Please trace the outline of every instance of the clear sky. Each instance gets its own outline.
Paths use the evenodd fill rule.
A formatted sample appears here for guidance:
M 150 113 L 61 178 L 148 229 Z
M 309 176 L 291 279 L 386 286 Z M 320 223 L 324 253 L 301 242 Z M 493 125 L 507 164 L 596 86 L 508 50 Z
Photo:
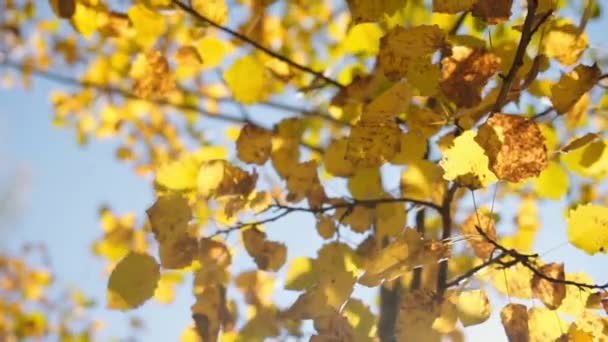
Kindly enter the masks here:
M 103 262 L 91 255 L 91 242 L 102 234 L 98 219 L 99 205 L 109 204 L 116 213 L 134 212 L 142 221 L 145 211 L 154 201 L 152 189 L 148 181 L 135 175 L 127 164 L 119 163 L 114 156 L 115 141 L 93 141 L 85 146 L 78 145 L 73 131 L 53 128 L 51 124 L 52 111 L 47 95 L 56 85 L 37 79 L 34 88 L 26 91 L 19 89 L 0 89 L 0 162 L 3 167 L 0 173 L 0 185 L 6 187 L 17 181 L 24 194 L 23 200 L 10 215 L 0 220 L 0 251 L 16 252 L 24 242 L 44 242 L 49 250 L 58 287 L 73 284 L 98 301 L 98 305 L 90 314 L 107 324 L 101 336 L 105 339 L 110 336 L 125 338 L 129 335 L 128 322 L 131 317 L 137 316 L 145 321 L 146 329 L 137 335 L 140 341 L 173 341 L 190 322 L 191 286 L 188 280 L 178 293 L 175 303 L 167 307 L 151 300 L 138 309 L 127 313 L 104 309 L 107 276 L 103 274 Z M 541 208 L 543 227 L 536 244 L 538 252 L 552 251 L 542 257 L 544 261 L 566 261 L 566 271 L 585 271 L 597 282 L 608 281 L 608 275 L 604 270 L 608 257 L 590 257 L 566 244 L 564 213 L 565 203 L 545 201 Z M 290 258 L 296 255 L 315 256 L 319 239 L 314 232 L 312 215 L 295 214 L 285 219 L 266 227 L 271 239 L 288 242 Z M 483 341 L 490 334 L 494 342 L 505 336 L 496 314 L 490 322 L 469 331 L 470 340 Z M 600 28 L 603 23 L 592 23 L 589 27 L 592 45 L 598 46 L 606 52 L 606 46 L 600 46 L 604 33 Z M 235 260 L 234 271 L 253 267 L 250 260 L 240 257 Z M 293 294 L 281 294 L 277 298 L 284 307 L 295 298 Z M 361 289 L 356 295 L 372 301 L 373 291 Z M 508 203 L 498 203 L 497 209 L 512 213 L 515 208 Z M 494 298 L 494 307 L 499 308 L 506 301 Z M 278 277 L 285 276 L 285 266 Z

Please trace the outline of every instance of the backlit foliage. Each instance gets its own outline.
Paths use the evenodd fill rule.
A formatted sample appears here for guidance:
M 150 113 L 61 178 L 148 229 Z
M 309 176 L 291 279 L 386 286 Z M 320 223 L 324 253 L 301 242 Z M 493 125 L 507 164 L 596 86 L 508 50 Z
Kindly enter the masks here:
M 181 337 L 182 341 L 256 341 L 268 338 L 308 338 L 312 341 L 418 341 L 463 340 L 469 326 L 482 324 L 495 314 L 510 341 L 607 340 L 605 279 L 593 279 L 568 267 L 568 261 L 544 263 L 533 247 L 542 226 L 540 216 L 549 201 L 559 201 L 562 212 L 547 213 L 567 221 L 567 234 L 558 238 L 591 255 L 608 252 L 608 215 L 605 186 L 595 185 L 608 175 L 607 109 L 608 60 L 601 42 L 590 42 L 588 27 L 605 19 L 606 4 L 600 1 L 516 0 L 334 0 L 292 1 L 270 0 L 52 0 L 48 1 L 2 0 L 0 10 L 0 75 L 5 84 L 29 87 L 37 76 L 59 84 L 50 94 L 54 125 L 73 130 L 82 145 L 93 139 L 114 139 L 117 159 L 151 182 L 156 200 L 145 213 L 118 215 L 105 207 L 99 212 L 103 232 L 93 244 L 93 253 L 107 261 L 107 308 L 134 310 L 150 299 L 169 305 L 178 288 L 192 292 L 192 322 Z M 0 298 L 0 338 L 46 337 L 50 330 L 44 316 L 22 305 L 38 298 L 50 275 L 26 268 L 19 260 L 0 256 L 1 290 L 11 294 Z M 361 286 L 378 289 L 380 304 L 360 296 Z M 300 213 L 310 218 L 295 227 L 288 217 Z M 297 291 L 292 302 L 275 299 L 286 291 Z M 524 303 L 498 304 L 496 293 Z M 274 231 L 282 228 L 294 239 L 278 240 Z M 294 255 L 296 244 L 310 248 L 309 255 Z M 515 203 L 515 219 L 502 203 Z M 248 268 L 236 267 L 233 260 L 245 258 Z M 193 284 L 181 285 L 189 275 Z

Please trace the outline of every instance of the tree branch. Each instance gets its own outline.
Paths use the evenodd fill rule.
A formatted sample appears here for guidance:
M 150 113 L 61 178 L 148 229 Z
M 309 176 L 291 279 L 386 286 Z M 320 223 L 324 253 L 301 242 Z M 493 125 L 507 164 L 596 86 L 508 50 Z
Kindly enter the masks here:
M 200 14 L 193 8 L 185 4 L 178 0 L 172 0 L 173 4 L 174 4 L 198 20 L 210 25 L 244 42 L 272 57 L 277 59 L 297 69 L 315 76 L 315 78 L 320 79 L 330 84 L 339 88 L 344 88 L 344 86 L 337 81 L 331 78 L 326 76 L 321 72 L 315 70 L 307 66 L 298 63 L 290 59 L 289 58 L 267 48 L 257 42 L 242 34 L 227 27 L 223 26 Z
M 551 11 L 547 12 L 538 20 L 536 20 L 536 11 L 538 4 L 538 0 L 528 0 L 528 7 L 522 30 L 522 34 L 511 66 L 507 75 L 503 77 L 503 82 L 499 94 L 491 112 L 490 116 L 500 111 L 506 102 L 516 76 L 518 71 L 523 65 L 523 60 L 528 46 L 534 34 L 542 24 L 552 13 Z
M 595 290 L 599 289 L 604 290 L 608 289 L 608 282 L 601 284 L 589 284 L 570 280 L 554 278 L 545 274 L 536 267 L 534 260 L 538 258 L 538 254 L 524 254 L 519 252 L 514 249 L 509 249 L 503 246 L 491 238 L 477 225 L 476 229 L 479 234 L 483 236 L 486 241 L 494 246 L 496 250 L 501 251 L 501 256 L 503 257 L 508 256 L 514 259 L 506 263 L 503 263 L 498 260 L 494 262 L 499 263 L 504 267 L 509 267 L 519 263 L 531 271 L 535 275 L 543 279 L 553 283 L 568 285 L 583 289 Z
M 453 199 L 458 187 L 454 182 L 446 193 L 440 210 L 439 211 L 441 216 L 442 224 L 442 240 L 444 241 L 450 238 L 451 234 L 452 226 L 451 207 Z M 440 260 L 438 273 L 437 278 L 437 290 L 439 294 L 442 294 L 446 287 L 447 278 L 448 274 L 448 259 Z
M 264 127 L 241 117 L 238 117 L 224 113 L 212 113 L 198 106 L 181 103 L 177 103 L 162 99 L 145 99 L 138 96 L 130 91 L 115 86 L 95 84 L 96 83 L 65 76 L 60 74 L 29 67 L 8 60 L 0 61 L 0 67 L 4 67 L 19 71 L 26 71 L 36 76 L 49 81 L 66 85 L 94 89 L 104 93 L 116 94 L 130 99 L 148 102 L 163 106 L 167 106 L 176 109 L 195 112 L 200 115 L 210 119 L 231 123 L 240 124 L 252 123 L 262 127 Z M 313 151 L 319 153 L 323 153 L 325 148 L 304 142 L 300 142 L 300 145 Z M 274 104 L 269 105 L 274 107 Z
M 499 263 L 507 254 L 502 251 L 500 254 L 494 257 L 489 259 L 481 264 L 470 269 L 466 272 L 450 281 L 445 284 L 445 288 L 449 288 L 457 285 L 461 282 L 470 278 L 478 272 L 489 266 L 493 264 Z

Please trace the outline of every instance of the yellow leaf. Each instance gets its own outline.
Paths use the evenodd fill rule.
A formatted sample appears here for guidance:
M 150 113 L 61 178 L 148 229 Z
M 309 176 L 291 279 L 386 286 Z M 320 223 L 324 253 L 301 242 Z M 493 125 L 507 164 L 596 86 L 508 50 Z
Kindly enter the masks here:
M 597 133 L 590 132 L 580 137 L 573 139 L 560 149 L 561 152 L 566 153 L 576 150 L 580 148 L 584 147 L 590 143 L 598 140 L 602 136 Z
M 424 201 L 430 201 L 436 203 L 440 203 L 446 190 L 447 183 L 443 178 L 443 170 L 436 164 L 427 160 L 420 160 L 409 164 L 406 170 L 401 174 L 400 187 L 403 197 Z
M 224 41 L 212 36 L 205 36 L 196 44 L 196 48 L 203 61 L 203 68 L 208 69 L 214 68 L 220 65 L 224 59 L 225 55 L 230 52 L 230 46 Z
M 352 19 L 354 23 L 381 21 L 386 16 L 391 16 L 400 8 L 404 6 L 403 2 L 400 0 L 379 0 L 375 1 L 359 0 L 346 0 L 350 10 Z
M 342 43 L 346 51 L 355 54 L 362 54 L 372 56 L 377 54 L 379 50 L 379 43 L 380 39 L 383 34 L 382 30 L 376 23 L 361 23 L 351 27 Z
M 328 312 L 330 308 L 327 304 L 327 297 L 320 288 L 316 286 L 300 295 L 292 305 L 283 313 L 283 317 L 294 320 L 311 319 L 322 315 Z
M 224 160 L 214 160 L 204 162 L 201 167 L 199 172 L 197 181 L 199 194 L 205 197 L 211 197 L 216 198 L 229 195 L 241 195 L 246 198 L 254 189 L 257 181 L 257 173 L 250 174 Z
M 430 55 L 439 49 L 445 46 L 445 33 L 436 25 L 423 25 L 410 28 L 405 28 L 398 26 L 391 30 L 381 39 L 377 65 L 390 80 L 397 80 L 403 77 L 407 74 L 409 66 L 416 58 L 424 56 Z
M 374 256 L 365 267 L 366 271 L 359 279 L 358 282 L 364 286 L 373 287 L 381 284 L 382 280 L 391 280 L 410 269 L 410 265 L 406 263 L 410 254 L 409 241 L 403 237 L 396 240 L 385 247 Z
M 509 341 L 527 341 L 529 337 L 528 316 L 528 312 L 526 306 L 521 304 L 516 304 L 510 303 L 503 308 L 500 313 L 502 324 Z
M 187 200 L 180 195 L 176 194 L 170 194 L 170 195 L 159 197 L 152 207 L 146 211 L 149 218 L 152 230 L 157 241 L 161 244 L 167 240 L 180 236 L 186 233 L 188 229 L 188 224 L 192 217 L 192 212 Z
M 251 124 L 246 124 L 241 130 L 238 138 L 236 142 L 237 154 L 240 160 L 247 163 L 262 165 L 267 161 L 270 155 L 272 146 L 272 133 L 269 131 Z
M 193 155 L 188 155 L 177 160 L 170 162 L 161 164 L 156 173 L 155 184 L 158 187 L 176 191 L 184 191 L 195 190 L 197 187 L 197 181 L 201 162 Z
M 571 244 L 591 255 L 599 252 L 604 253 L 608 252 L 608 208 L 603 206 L 591 204 L 583 204 L 571 210 L 567 219 L 568 227 L 568 239 Z
M 588 117 L 586 115 L 589 109 L 589 106 L 591 101 L 591 97 L 589 92 L 585 92 L 579 99 L 571 108 L 566 114 L 566 118 L 565 122 L 567 127 L 570 129 L 574 129 L 579 127 L 583 127 L 587 122 Z
M 464 132 L 454 140 L 453 146 L 447 149 L 444 153 L 440 165 L 444 171 L 444 179 L 449 180 L 453 180 L 465 186 L 472 188 L 477 188 L 484 187 L 497 180 L 495 175 L 488 168 L 489 159 L 486 155 L 484 149 L 475 141 L 475 132 L 469 130 Z
M 286 179 L 286 187 L 289 192 L 288 199 L 293 202 L 298 202 L 304 198 L 309 196 L 314 189 L 320 184 L 317 171 L 317 162 L 312 160 L 295 165 Z
M 531 308 L 528 312 L 529 342 L 538 342 L 555 341 L 563 335 L 568 329 L 568 324 L 560 317 L 556 311 L 554 311 L 542 308 Z
M 174 56 L 176 63 L 187 66 L 200 66 L 203 62 L 203 60 L 197 49 L 191 45 L 182 45 L 175 51 Z
M 586 310 L 587 299 L 590 297 L 590 290 L 586 289 L 582 289 L 575 286 L 566 286 L 566 294 L 557 310 L 560 313 L 568 315 L 573 317 L 577 317 Z M 566 280 L 586 284 L 593 284 L 592 278 L 583 273 L 568 273 L 564 276 Z
M 169 304 L 173 302 L 175 298 L 175 287 L 183 282 L 183 278 L 182 274 L 178 273 L 163 273 L 160 278 L 156 289 L 154 295 L 155 300 L 163 304 Z
M 348 140 L 347 138 L 340 138 L 342 139 L 332 140 L 331 142 L 325 151 L 323 158 L 323 162 L 326 170 L 331 174 L 338 177 L 350 177 L 355 173 L 354 166 L 350 160 L 346 159 L 346 155 Z
M 160 277 L 160 268 L 154 258 L 146 254 L 131 252 L 118 263 L 110 276 L 108 285 L 107 304 L 108 308 L 123 310 L 136 308 L 142 304 L 153 295 Z
M 224 0 L 192 0 L 191 5 L 194 10 L 202 16 L 212 21 L 217 24 L 222 25 L 226 24 L 228 17 L 228 8 Z
M 427 139 L 437 133 L 447 122 L 446 117 L 427 108 L 420 108 L 412 107 L 406 118 L 406 122 L 407 126 L 411 132 L 421 133 Z
M 269 95 L 268 81 L 264 66 L 258 62 L 256 58 L 250 55 L 246 55 L 237 60 L 229 69 L 224 72 L 224 78 L 228 86 L 232 92 L 236 100 L 247 105 L 266 100 Z
M 532 298 L 532 291 L 531 286 L 532 272 L 527 268 L 518 263 L 516 265 L 508 268 L 496 268 L 491 270 L 492 282 L 496 289 L 501 293 L 507 296 L 523 299 L 528 299 Z
M 77 2 L 75 12 L 71 18 L 71 22 L 74 26 L 77 31 L 83 35 L 86 39 L 90 39 L 95 32 L 97 31 L 98 27 L 97 23 L 98 17 L 98 13 L 96 9 L 83 4 L 84 3 Z
M 159 51 L 150 51 L 143 54 L 139 54 L 136 59 L 131 68 L 130 75 L 133 79 L 133 93 L 142 98 L 153 98 L 165 96 L 175 88 L 175 81 L 172 74 L 167 60 Z
M 292 290 L 304 290 L 312 287 L 316 283 L 318 275 L 315 269 L 314 260 L 310 258 L 298 256 L 292 260 L 288 270 L 285 282 L 285 289 Z
M 441 75 L 441 69 L 439 63 L 433 63 L 431 56 L 421 56 L 412 60 L 407 72 L 407 81 L 418 90 L 421 96 L 435 96 L 439 90 L 439 82 Z
M 561 199 L 568 191 L 569 187 L 569 181 L 568 174 L 558 162 L 551 161 L 546 169 L 542 171 L 538 178 L 533 180 L 533 187 L 536 194 L 542 198 L 557 200 Z
M 388 238 L 396 236 L 405 228 L 407 221 L 407 216 L 405 207 L 402 202 L 395 202 L 391 203 L 383 203 L 376 206 L 375 214 L 376 220 L 376 235 L 381 242 L 384 238 Z
M 534 296 L 540 299 L 548 309 L 554 310 L 558 308 L 561 304 L 566 295 L 566 286 L 565 284 L 547 280 L 538 276 L 535 273 L 532 279 L 532 288 Z M 564 269 L 564 265 L 562 264 L 552 263 L 544 265 L 539 268 L 539 271 L 549 277 L 563 282 L 565 278 Z
M 441 303 L 436 297 L 433 292 L 423 289 L 419 289 L 409 292 L 401 297 L 400 310 L 396 327 L 398 341 L 414 341 L 437 342 L 441 341 L 441 334 L 432 328 L 436 319 L 440 316 L 442 307 Z
M 140 3 L 130 8 L 127 13 L 130 20 L 135 28 L 136 34 L 136 42 L 144 48 L 148 48 L 152 47 L 160 36 L 164 34 L 167 28 L 166 20 L 163 15 L 159 14 Z
M 547 150 L 545 146 L 545 139 L 537 125 L 534 121 L 521 116 L 497 113 L 489 119 L 480 129 L 474 140 L 484 148 L 489 158 L 490 168 L 499 179 L 514 182 L 519 182 L 529 177 L 536 177 L 548 166 Z
M 566 66 L 574 65 L 588 46 L 588 40 L 586 32 L 579 33 L 577 27 L 571 23 L 567 22 L 563 22 L 561 23 L 552 23 L 550 27 L 546 30 L 542 41 L 543 53 L 548 57 L 557 59 L 561 65 Z
M 485 291 L 479 289 L 477 290 L 472 290 L 460 293 L 458 297 L 457 307 L 458 311 L 458 316 L 464 327 L 475 325 L 485 322 L 490 316 L 492 312 L 492 307 L 486 294 Z
M 410 85 L 404 81 L 396 83 L 376 97 L 368 104 L 364 107 L 361 122 L 370 123 L 374 122 L 385 123 L 392 121 L 400 114 L 406 111 L 410 103 L 412 93 Z
M 357 341 L 364 340 L 369 337 L 372 337 L 374 332 L 377 319 L 368 306 L 358 299 L 350 298 L 343 309 L 343 314 L 347 319 L 352 327 L 354 328 L 354 332 L 358 337 Z
M 561 114 L 568 112 L 579 100 L 587 92 L 598 82 L 601 75 L 601 70 L 595 64 L 591 66 L 579 65 L 569 73 L 563 74 L 560 78 L 559 82 L 555 83 L 551 88 L 551 101 L 556 111 Z
M 462 11 L 466 11 L 470 9 L 478 0 L 433 0 L 432 4 L 432 8 L 433 12 L 442 13 L 447 13 L 454 14 Z
M 427 141 L 422 135 L 415 132 L 408 132 L 400 135 L 400 151 L 389 161 L 393 164 L 404 165 L 417 162 L 422 161 L 427 152 Z
M 378 168 L 359 168 L 353 176 L 348 181 L 348 188 L 353 198 L 358 199 L 370 199 L 377 198 L 385 192 L 382 185 L 381 175 Z
M 569 341 L 579 342 L 596 341 L 603 341 L 608 338 L 606 321 L 598 314 L 590 310 L 586 310 L 579 316 L 578 316 L 571 326 L 568 332 Z
M 355 165 L 359 167 L 377 167 L 392 159 L 399 150 L 400 137 L 401 131 L 395 122 L 391 121 L 385 122 L 374 122 L 359 121 L 351 130 L 351 133 L 349 138 L 345 157 Z

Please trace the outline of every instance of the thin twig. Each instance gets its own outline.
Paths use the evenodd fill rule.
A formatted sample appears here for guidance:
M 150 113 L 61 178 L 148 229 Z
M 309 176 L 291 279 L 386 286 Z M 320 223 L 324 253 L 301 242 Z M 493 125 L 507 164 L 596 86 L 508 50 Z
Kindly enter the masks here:
M 445 288 L 449 288 L 453 286 L 457 286 L 459 284 L 463 281 L 468 279 L 475 275 L 478 272 L 493 264 L 497 263 L 503 258 L 508 255 L 502 251 L 500 254 L 494 257 L 489 259 L 483 263 L 472 268 L 471 269 L 450 281 L 445 284 Z
M 35 68 L 27 67 L 28 72 L 33 75 L 49 81 L 66 85 L 87 88 L 91 88 L 99 91 L 103 93 L 116 94 L 127 98 L 156 104 L 162 106 L 167 106 L 176 109 L 194 112 L 209 119 L 239 124 L 254 123 L 242 117 L 238 117 L 224 113 L 212 113 L 198 106 L 182 103 L 177 103 L 162 99 L 145 99 L 125 89 L 119 87 L 107 85 L 102 85 L 92 82 L 84 80 L 79 80 L 75 78 Z M 5 60 L 0 62 L 0 67 L 4 67 L 20 71 L 25 69 L 24 65 L 10 61 Z M 319 153 L 324 153 L 324 147 L 314 145 L 301 141 L 300 145 L 313 151 Z
M 325 75 L 321 72 L 315 70 L 309 67 L 296 62 L 287 57 L 280 54 L 266 47 L 244 35 L 240 33 L 213 21 L 197 12 L 195 9 L 178 0 L 171 0 L 174 4 L 198 20 L 210 25 L 244 42 L 272 57 L 277 59 L 295 68 L 315 76 L 315 78 L 320 79 L 330 84 L 339 88 L 344 88 L 344 86 L 337 81 Z
M 510 91 L 518 71 L 523 65 L 523 60 L 528 46 L 534 34 L 545 20 L 551 15 L 550 11 L 546 13 L 537 21 L 535 17 L 538 4 L 538 0 L 529 0 L 527 12 L 523 25 L 521 37 L 511 66 L 506 76 L 504 76 L 500 91 L 496 101 L 492 109 L 491 115 L 501 110 L 507 100 Z
M 608 288 L 608 282 L 601 284 L 589 284 L 570 280 L 554 278 L 545 274 L 537 268 L 534 261 L 538 258 L 538 254 L 527 254 L 521 253 L 513 249 L 509 249 L 503 246 L 491 238 L 478 226 L 475 227 L 478 233 L 483 236 L 486 241 L 494 246 L 497 250 L 501 251 L 501 255 L 513 258 L 513 260 L 504 264 L 503 267 L 510 267 L 518 263 L 530 270 L 533 274 L 543 279 L 553 283 L 575 286 L 580 289 L 591 289 L 589 290 L 600 289 L 604 290 Z M 500 263 L 498 259 L 495 263 Z

